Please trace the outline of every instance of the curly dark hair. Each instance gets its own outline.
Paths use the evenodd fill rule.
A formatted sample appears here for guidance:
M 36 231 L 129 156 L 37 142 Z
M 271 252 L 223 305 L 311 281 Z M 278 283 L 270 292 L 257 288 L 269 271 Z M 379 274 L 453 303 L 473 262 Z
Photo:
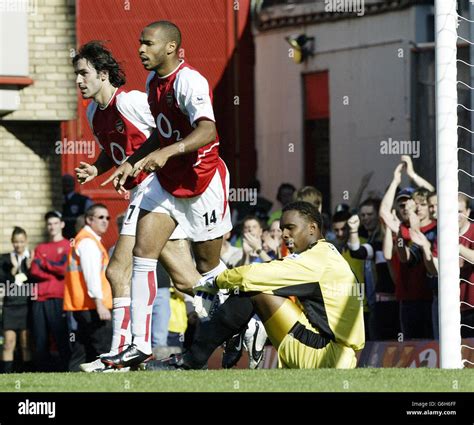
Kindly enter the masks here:
M 78 60 L 85 59 L 94 67 L 97 72 L 103 71 L 107 71 L 109 75 L 109 82 L 115 87 L 119 87 L 125 84 L 126 80 L 125 74 L 119 63 L 117 61 L 113 56 L 110 50 L 104 46 L 104 42 L 96 40 L 93 40 L 81 46 L 77 54 L 72 60 L 74 66 Z

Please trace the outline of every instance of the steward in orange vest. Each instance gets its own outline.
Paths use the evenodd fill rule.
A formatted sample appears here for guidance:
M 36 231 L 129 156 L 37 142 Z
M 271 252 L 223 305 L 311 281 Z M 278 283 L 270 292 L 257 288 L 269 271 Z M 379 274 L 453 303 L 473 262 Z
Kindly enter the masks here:
M 101 237 L 108 229 L 110 216 L 106 206 L 102 204 L 93 204 L 85 213 L 85 225 L 75 238 L 68 256 L 67 267 L 65 279 L 64 310 L 69 312 L 77 323 L 77 330 L 71 335 L 72 348 L 72 353 L 69 365 L 69 371 L 81 371 L 81 364 L 97 360 L 98 355 L 109 352 L 112 340 L 112 324 L 111 320 L 112 298 L 111 286 L 107 280 L 105 272 L 109 261 L 108 253 L 101 242 Z
M 68 256 L 66 277 L 64 299 L 64 311 L 71 311 L 96 310 L 96 303 L 89 295 L 81 264 L 81 259 L 77 252 L 77 247 L 83 239 L 89 238 L 96 243 L 102 254 L 101 275 L 101 282 L 103 298 L 102 300 L 105 307 L 112 310 L 112 295 L 110 285 L 105 276 L 105 271 L 109 261 L 109 257 L 105 248 L 99 240 L 89 230 L 87 225 L 76 235 L 74 242 Z

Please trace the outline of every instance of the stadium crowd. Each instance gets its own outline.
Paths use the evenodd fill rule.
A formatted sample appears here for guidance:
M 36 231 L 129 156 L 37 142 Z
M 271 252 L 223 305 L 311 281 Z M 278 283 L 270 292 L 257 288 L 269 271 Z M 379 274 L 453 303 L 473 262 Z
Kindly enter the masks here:
M 63 178 L 64 194 L 63 212 L 51 211 L 45 215 L 45 227 L 48 240 L 29 251 L 27 233 L 22 227 L 14 227 L 12 234 L 12 251 L 1 256 L 0 281 L 5 287 L 2 312 L 2 328 L 4 337 L 1 372 L 24 371 L 78 371 L 80 364 L 108 351 L 112 339 L 111 320 L 112 297 L 104 272 L 113 247 L 108 254 L 99 239 L 108 229 L 110 217 L 107 208 L 74 191 L 70 175 Z M 360 202 L 369 179 L 364 179 L 354 203 L 337 205 L 332 215 L 324 214 L 323 237 L 334 245 L 351 267 L 363 289 L 362 297 L 366 340 L 438 339 L 437 244 L 437 201 L 435 188 L 415 172 L 410 156 L 402 156 L 382 199 L 372 194 Z M 225 235 L 220 256 L 228 268 L 280 259 L 288 255 L 288 248 L 283 242 L 280 226 L 281 208 L 293 201 L 307 201 L 322 212 L 323 198 L 319 189 L 309 186 L 298 189 L 288 183 L 283 183 L 276 194 L 281 207 L 271 212 L 272 202 L 259 196 L 253 206 L 244 201 L 231 203 L 234 230 Z M 165 269 L 158 263 L 158 291 L 153 305 L 152 342 L 156 358 L 189 347 L 199 322 L 194 311 L 191 297 L 175 288 Z M 463 337 L 474 337 L 474 291 L 469 283 L 474 278 L 474 226 L 470 221 L 470 201 L 465 195 L 459 195 L 459 220 L 461 311 Z M 263 327 L 256 314 L 245 329 L 226 343 L 231 366 L 238 362 L 243 347 L 250 351 L 259 326 Z M 75 311 L 71 288 L 79 272 L 84 273 L 87 286 L 81 289 L 95 301 L 83 311 Z M 75 250 L 81 252 L 81 236 L 86 230 L 97 236 L 95 245 L 82 246 L 82 267 L 74 267 Z M 403 172 L 410 178 L 411 186 L 400 188 Z M 117 217 L 117 226 L 122 226 L 122 215 Z

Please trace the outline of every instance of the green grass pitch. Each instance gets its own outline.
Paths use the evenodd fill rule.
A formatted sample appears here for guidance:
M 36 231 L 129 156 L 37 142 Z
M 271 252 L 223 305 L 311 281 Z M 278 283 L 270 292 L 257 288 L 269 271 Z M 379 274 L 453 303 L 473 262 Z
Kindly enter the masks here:
M 274 392 L 457 392 L 474 392 L 474 370 L 469 369 L 459 370 L 445 370 L 421 368 L 417 369 L 368 369 L 342 370 L 323 369 L 319 370 L 242 370 L 176 371 L 148 372 L 142 371 L 123 373 L 92 374 L 80 373 L 33 373 L 0 375 L 0 392 Z

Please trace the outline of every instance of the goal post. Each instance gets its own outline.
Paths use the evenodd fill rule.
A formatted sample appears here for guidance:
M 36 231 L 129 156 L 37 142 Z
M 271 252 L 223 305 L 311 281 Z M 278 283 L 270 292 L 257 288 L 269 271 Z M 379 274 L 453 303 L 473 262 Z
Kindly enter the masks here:
M 449 369 L 462 368 L 460 325 L 459 244 L 458 215 L 458 163 L 457 150 L 458 146 L 457 127 L 457 52 L 457 21 L 456 0 L 435 0 L 435 33 L 436 89 L 436 156 L 438 207 L 438 256 L 439 264 L 438 287 L 440 346 L 440 367 Z

